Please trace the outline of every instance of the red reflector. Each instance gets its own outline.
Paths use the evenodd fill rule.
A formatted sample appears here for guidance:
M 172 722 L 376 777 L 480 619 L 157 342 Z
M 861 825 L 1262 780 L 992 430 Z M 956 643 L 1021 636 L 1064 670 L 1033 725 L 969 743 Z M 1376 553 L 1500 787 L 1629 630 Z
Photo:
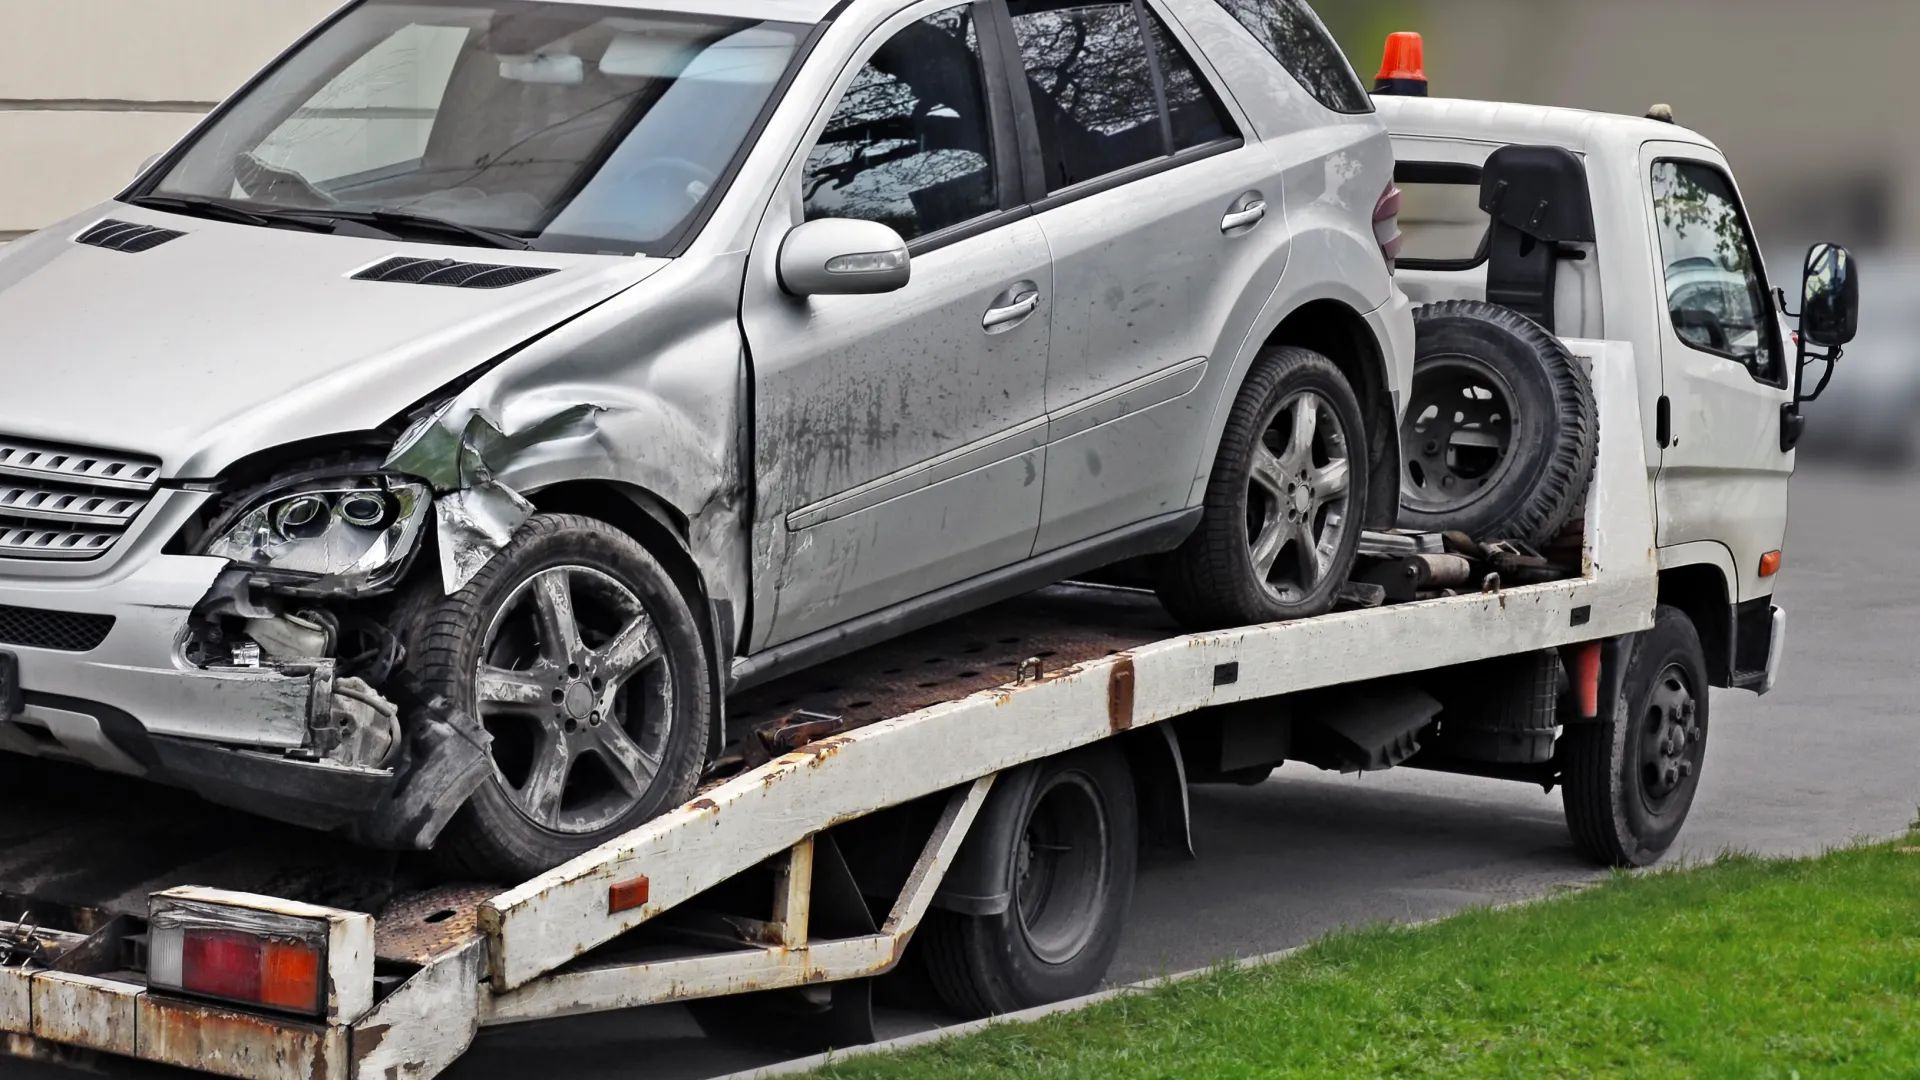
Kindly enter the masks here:
M 648 877 L 642 876 L 631 880 L 611 885 L 609 891 L 609 914 L 616 914 L 643 907 L 648 901 L 650 889 Z
M 308 946 L 281 942 L 267 942 L 263 948 L 260 965 L 260 1002 L 265 1005 L 308 1012 L 317 1011 L 320 1006 L 321 968 L 319 954 Z
M 197 929 L 186 932 L 183 946 L 182 989 L 192 993 L 246 1001 L 260 1001 L 262 942 L 249 935 L 226 931 Z
M 1766 578 L 1776 575 L 1780 570 L 1782 563 L 1782 552 L 1777 550 L 1763 554 L 1760 563 L 1759 577 Z

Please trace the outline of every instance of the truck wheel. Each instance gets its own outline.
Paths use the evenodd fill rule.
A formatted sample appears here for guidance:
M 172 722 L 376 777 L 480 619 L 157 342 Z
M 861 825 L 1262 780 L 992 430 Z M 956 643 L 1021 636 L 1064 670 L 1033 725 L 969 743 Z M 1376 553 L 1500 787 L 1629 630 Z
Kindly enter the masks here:
M 712 717 L 703 643 L 690 607 L 661 564 L 633 539 L 604 522 L 578 515 L 540 514 L 528 521 L 515 540 L 462 590 L 447 597 L 434 577 L 401 604 L 399 627 L 408 652 L 406 665 L 427 688 L 476 716 L 492 736 L 493 773 L 452 821 L 440 842 L 441 852 L 465 873 L 518 880 L 529 878 L 623 833 L 692 797 L 703 764 Z
M 1138 811 L 1129 767 L 1115 747 L 1098 745 L 1004 773 L 994 788 L 968 843 L 989 842 L 997 876 L 1011 896 L 1003 912 L 971 916 L 943 910 L 930 911 L 916 939 L 937 994 L 950 1008 L 970 1018 L 1005 1013 L 1085 995 L 1100 985 L 1118 945 L 1131 903 L 1138 858 Z
M 1368 439 L 1357 398 L 1346 377 L 1325 357 L 1302 348 L 1277 347 L 1266 350 L 1256 362 L 1229 417 L 1207 492 L 1201 524 L 1181 548 L 1159 561 L 1155 587 L 1169 612 L 1191 629 L 1200 630 L 1308 618 L 1330 611 L 1352 570 L 1365 517 Z
M 1564 808 L 1572 836 L 1582 852 L 1604 865 L 1641 868 L 1658 860 L 1675 841 L 1689 812 L 1699 784 L 1708 730 L 1709 699 L 1705 655 L 1694 625 L 1678 608 L 1660 606 L 1654 628 L 1640 635 L 1630 650 L 1620 700 L 1610 722 L 1569 725 L 1560 750 Z
M 1551 333 L 1510 309 L 1481 302 L 1449 301 L 1416 309 L 1417 349 L 1411 390 L 1401 434 L 1402 471 L 1401 526 L 1428 532 L 1460 531 L 1480 540 L 1519 539 L 1538 546 L 1553 540 L 1581 509 L 1597 455 L 1597 418 L 1590 373 Z

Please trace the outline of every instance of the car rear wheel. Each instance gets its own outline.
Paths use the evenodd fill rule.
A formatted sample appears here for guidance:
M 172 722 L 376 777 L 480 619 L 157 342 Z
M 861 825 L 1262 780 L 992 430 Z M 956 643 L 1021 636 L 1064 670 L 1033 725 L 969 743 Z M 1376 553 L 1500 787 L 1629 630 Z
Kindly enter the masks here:
M 517 879 L 533 876 L 611 839 L 691 797 L 704 761 L 711 715 L 704 649 L 692 611 L 662 564 L 633 539 L 598 520 L 576 515 L 539 515 L 460 592 L 446 597 L 433 582 L 423 582 L 401 626 L 410 668 L 433 694 L 442 695 L 479 719 L 491 737 L 492 774 L 451 823 L 439 847 L 464 872 Z
M 1301 348 L 1279 347 L 1268 349 L 1256 362 L 1229 417 L 1205 500 L 1203 521 L 1183 546 L 1160 562 L 1155 586 L 1165 606 L 1184 625 L 1199 630 L 1313 617 L 1332 609 L 1353 568 L 1365 514 L 1368 441 L 1358 400 L 1345 375 L 1326 357 Z

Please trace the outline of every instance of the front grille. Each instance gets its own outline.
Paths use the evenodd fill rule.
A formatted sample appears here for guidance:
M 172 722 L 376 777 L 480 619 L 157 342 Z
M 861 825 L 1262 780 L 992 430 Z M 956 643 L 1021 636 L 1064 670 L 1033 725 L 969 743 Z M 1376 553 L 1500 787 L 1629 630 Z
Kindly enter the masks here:
M 0 605 L 0 645 L 74 652 L 87 652 L 99 647 L 104 641 L 114 624 L 114 618 L 110 616 L 61 612 Z
M 155 461 L 117 453 L 75 449 L 0 437 L 0 558 L 56 560 L 82 560 L 98 557 L 111 549 L 147 505 L 159 480 L 160 464 Z
M 554 268 L 468 263 L 447 259 L 432 259 L 393 257 L 352 275 L 354 280 L 406 283 L 474 289 L 496 289 L 515 285 L 557 272 Z

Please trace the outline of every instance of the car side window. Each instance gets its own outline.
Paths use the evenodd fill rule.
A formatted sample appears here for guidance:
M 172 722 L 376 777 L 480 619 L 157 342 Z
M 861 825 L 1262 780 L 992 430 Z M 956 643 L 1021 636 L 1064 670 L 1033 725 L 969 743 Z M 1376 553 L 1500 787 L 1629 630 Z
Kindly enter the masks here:
M 1226 114 L 1194 64 L 1155 15 L 1133 0 L 1022 0 L 1009 4 L 1045 161 L 1047 191 L 1054 192 L 1222 138 L 1238 136 Z
M 1756 378 L 1778 383 L 1781 371 L 1776 322 L 1754 240 L 1730 179 L 1721 171 L 1702 162 L 1657 161 L 1652 172 L 1652 192 L 1656 225 L 1659 233 L 1670 315 L 1677 335 L 1689 346 L 1743 363 Z
M 874 54 L 849 86 L 803 167 L 803 193 L 805 218 L 852 218 L 885 223 L 910 241 L 998 210 L 999 190 L 993 167 L 992 127 L 977 35 L 970 4 L 937 12 L 900 31 Z
M 1220 5 L 1244 25 L 1312 96 L 1331 111 L 1347 114 L 1363 114 L 1375 111 L 1371 96 L 1337 43 L 1306 0 L 1219 0 Z

